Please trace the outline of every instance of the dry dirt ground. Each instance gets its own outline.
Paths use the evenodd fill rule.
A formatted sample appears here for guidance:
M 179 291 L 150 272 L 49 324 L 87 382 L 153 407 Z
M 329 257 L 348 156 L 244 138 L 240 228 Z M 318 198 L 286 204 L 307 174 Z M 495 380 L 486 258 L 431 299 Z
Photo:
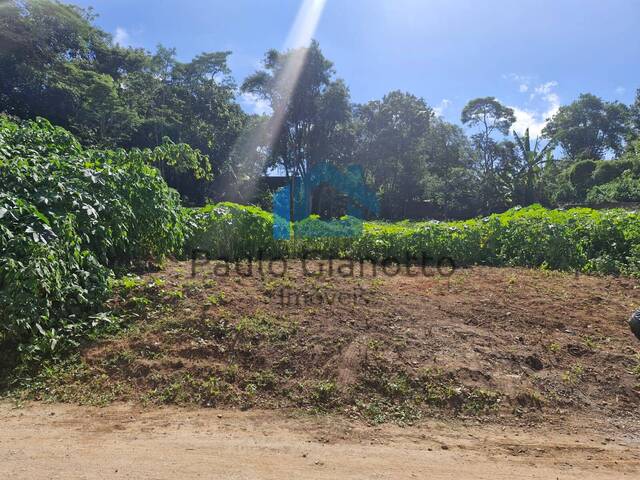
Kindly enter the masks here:
M 127 330 L 84 346 L 75 360 L 49 369 L 13 397 L 28 406 L 13 410 L 9 402 L 0 408 L 0 478 L 458 478 L 640 478 L 640 343 L 629 331 L 625 320 L 640 304 L 640 283 L 635 279 L 585 276 L 519 268 L 467 268 L 445 276 L 432 269 L 388 275 L 367 265 L 345 278 L 338 262 L 320 276 L 308 276 L 301 262 L 289 262 L 284 276 L 281 263 L 246 276 L 247 268 L 227 273 L 223 263 L 200 264 L 194 277 L 189 262 L 173 262 L 160 271 L 121 282 L 110 305 L 119 318 L 127 318 Z M 318 263 L 306 267 L 317 272 Z
M 170 407 L 145 409 L 128 404 L 115 404 L 103 408 L 35 403 L 17 409 L 7 403 L 0 405 L 0 478 L 19 480 L 60 479 L 289 479 L 492 479 L 636 479 L 640 473 L 639 438 L 618 431 L 607 434 L 576 425 L 575 419 L 568 419 L 564 427 L 504 427 L 451 420 L 446 422 L 426 421 L 417 426 L 403 428 L 390 424 L 374 427 L 331 416 L 310 418 L 256 410 L 248 412 Z
M 640 305 L 639 280 L 622 278 L 577 276 L 571 274 L 527 269 L 478 267 L 458 270 L 448 277 L 432 271 L 386 275 L 367 264 L 361 276 L 357 266 L 353 278 L 339 275 L 339 262 L 319 277 L 307 276 L 304 271 L 319 271 L 319 266 L 289 261 L 285 275 L 270 274 L 268 265 L 248 278 L 233 270 L 226 276 L 223 263 L 201 265 L 193 278 L 189 262 L 175 262 L 156 273 L 123 282 L 110 306 L 118 315 L 130 318 L 129 330 L 83 347 L 79 363 L 48 371 L 44 384 L 36 384 L 31 398 L 93 404 L 116 401 L 240 408 L 293 408 L 342 414 L 374 423 L 391 421 L 407 424 L 436 416 L 486 416 L 496 423 L 517 420 L 556 422 L 568 412 L 582 412 L 586 419 L 610 420 L 629 429 L 640 430 L 640 345 L 625 323 L 630 313 Z M 271 271 L 283 271 L 279 263 Z

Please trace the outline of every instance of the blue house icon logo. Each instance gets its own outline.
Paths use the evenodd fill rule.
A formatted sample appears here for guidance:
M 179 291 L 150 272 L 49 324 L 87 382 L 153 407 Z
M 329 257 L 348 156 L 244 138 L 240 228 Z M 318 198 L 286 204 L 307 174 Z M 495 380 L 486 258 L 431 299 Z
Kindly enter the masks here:
M 351 165 L 342 170 L 329 163 L 322 163 L 313 167 L 304 178 L 295 177 L 290 185 L 281 188 L 274 194 L 273 201 L 273 238 L 280 240 L 291 238 L 292 230 L 296 238 L 347 237 L 355 237 L 361 235 L 363 226 L 363 219 L 368 215 L 377 215 L 379 211 L 379 205 L 375 194 L 368 189 L 364 183 L 362 168 L 358 165 Z M 348 197 L 347 216 L 339 219 L 321 220 L 316 218 L 310 219 L 311 213 L 311 198 L 312 192 L 323 184 L 327 184 Z

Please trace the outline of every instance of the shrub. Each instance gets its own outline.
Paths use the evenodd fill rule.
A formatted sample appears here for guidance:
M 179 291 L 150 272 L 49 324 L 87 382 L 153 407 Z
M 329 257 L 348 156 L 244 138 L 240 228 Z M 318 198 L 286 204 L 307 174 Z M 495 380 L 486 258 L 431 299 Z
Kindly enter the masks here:
M 588 273 L 603 273 L 640 275 L 640 217 L 635 213 L 622 210 L 599 211 L 586 208 L 564 210 L 549 210 L 538 205 L 514 209 L 487 217 L 455 222 L 365 222 L 362 234 L 350 238 L 313 236 L 286 241 L 275 241 L 272 236 L 273 216 L 254 207 L 245 207 L 233 204 L 217 204 L 194 211 L 193 215 L 197 226 L 187 244 L 206 250 L 211 258 L 234 260 L 246 258 L 271 258 L 286 256 L 294 258 L 310 257 L 399 262 L 420 261 L 425 257 L 433 262 L 448 257 L 457 265 L 478 264 L 500 266 L 506 265 L 582 271 Z M 316 217 L 302 220 L 293 230 L 299 233 L 314 232 Z
M 630 160 L 603 160 L 598 162 L 596 167 L 592 174 L 593 182 L 594 185 L 601 185 L 609 182 L 620 176 L 623 172 L 634 169 L 634 163 Z
M 0 264 L 0 340 L 4 351 L 36 352 L 51 351 L 61 344 L 71 342 L 95 323 L 87 318 L 99 308 L 108 291 L 108 279 L 114 266 L 128 266 L 137 261 L 160 258 L 181 249 L 185 232 L 185 217 L 177 193 L 169 188 L 151 163 L 163 151 L 104 151 L 83 149 L 74 137 L 63 129 L 54 127 L 45 120 L 17 123 L 0 116 Z
M 570 180 L 578 195 L 583 198 L 583 197 L 586 192 L 593 184 L 593 174 L 598 164 L 592 160 L 583 160 L 575 163 L 571 168 L 569 175 Z
M 587 203 L 594 205 L 611 202 L 640 202 L 640 178 L 632 176 L 631 172 L 625 172 L 619 177 L 610 182 L 596 186 L 589 190 L 587 197 Z
M 192 225 L 192 232 L 185 245 L 186 252 L 189 256 L 195 249 L 206 252 L 210 257 L 232 261 L 239 259 L 280 258 L 285 254 L 286 248 L 285 243 L 274 240 L 273 235 L 273 215 L 268 213 L 257 207 L 244 206 L 228 202 L 213 205 L 209 205 L 202 208 L 190 210 L 190 217 Z

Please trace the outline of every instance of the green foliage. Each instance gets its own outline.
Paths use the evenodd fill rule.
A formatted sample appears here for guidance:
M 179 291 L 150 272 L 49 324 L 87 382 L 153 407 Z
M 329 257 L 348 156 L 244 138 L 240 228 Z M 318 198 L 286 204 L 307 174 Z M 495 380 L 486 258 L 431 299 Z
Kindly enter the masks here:
M 588 189 L 593 185 L 593 181 L 592 176 L 598 164 L 592 160 L 583 160 L 574 164 L 570 169 L 569 174 L 569 178 L 578 195 L 583 196 Z
M 618 177 L 628 170 L 633 170 L 637 168 L 633 161 L 629 159 L 602 161 L 598 162 L 596 167 L 592 174 L 593 182 L 594 185 L 601 185 L 610 182 Z
M 625 172 L 624 174 L 610 182 L 595 186 L 588 193 L 586 199 L 589 204 L 597 205 L 609 202 L 640 202 L 640 178 L 632 175 L 631 172 Z
M 90 10 L 49 0 L 9 0 L 1 2 L 0 15 L 0 111 L 26 119 L 42 117 L 73 132 L 83 144 L 103 148 L 152 148 L 164 145 L 162 152 L 156 152 L 156 159 L 165 179 L 191 201 L 203 202 L 206 196 L 212 196 L 216 187 L 210 183 L 210 172 L 220 176 L 230 172 L 229 152 L 245 120 L 245 115 L 235 100 L 235 87 L 227 65 L 228 52 L 203 53 L 187 63 L 177 61 L 175 51 L 160 46 L 154 54 L 141 49 L 125 48 L 114 43 L 111 35 L 93 25 L 94 17 Z M 195 149 L 190 152 L 170 141 L 190 144 Z
M 333 65 L 322 53 L 315 39 L 308 48 L 299 48 L 281 52 L 272 49 L 266 53 L 263 63 L 265 68 L 251 75 L 243 82 L 242 91 L 259 97 L 268 102 L 274 113 L 271 121 L 257 128 L 265 129 L 272 138 L 268 146 L 269 155 L 265 167 L 279 166 L 289 174 L 304 177 L 311 168 L 319 162 L 332 161 L 344 154 L 341 147 L 345 124 L 350 117 L 348 88 L 340 79 L 334 79 Z M 291 76 L 291 65 L 299 65 L 300 73 Z
M 273 240 L 273 215 L 268 213 L 257 207 L 244 206 L 228 202 L 215 204 L 198 209 L 191 210 L 192 232 L 186 243 L 186 251 L 189 255 L 195 250 L 200 250 L 209 254 L 212 258 L 229 260 L 267 258 L 279 258 L 286 252 L 284 243 Z
M 640 200 L 636 185 L 640 176 L 640 157 L 635 150 L 635 143 L 630 143 L 627 153 L 617 160 L 582 160 L 565 166 L 563 170 L 551 172 L 555 178 L 548 178 L 547 181 L 551 191 L 549 196 L 552 203 L 556 204 L 577 203 L 586 203 L 590 205 L 597 205 L 609 202 L 632 202 Z
M 574 160 L 583 159 L 602 159 L 608 151 L 612 151 L 617 154 L 621 153 L 623 149 L 625 136 L 630 132 L 628 122 L 629 112 L 626 106 L 617 102 L 607 102 L 598 97 L 591 94 L 581 94 L 579 99 L 568 105 L 560 107 L 559 111 L 552 117 L 543 130 L 543 135 L 559 143 L 569 158 Z
M 506 265 L 582 271 L 589 273 L 607 273 L 640 276 L 640 217 L 635 213 L 619 210 L 600 211 L 584 208 L 566 210 L 549 210 L 537 205 L 524 208 L 515 208 L 502 214 L 495 214 L 488 217 L 456 222 L 365 222 L 362 235 L 351 238 L 299 238 L 288 241 L 276 241 L 271 238 L 272 216 L 256 208 L 230 204 L 218 204 L 193 212 L 198 226 L 186 244 L 206 249 L 210 257 L 223 259 L 299 257 L 304 255 L 361 260 L 404 262 L 408 259 L 418 262 L 425 256 L 433 262 L 449 256 L 457 266 L 479 264 L 501 266 Z M 313 222 L 318 220 L 310 217 L 299 223 Z
M 355 152 L 356 162 L 364 167 L 369 185 L 379 194 L 382 214 L 387 218 L 402 218 L 406 216 L 406 204 L 423 193 L 424 187 L 421 182 L 425 175 L 429 158 L 426 148 L 425 136 L 429 133 L 431 124 L 435 116 L 433 111 L 422 98 L 399 91 L 392 91 L 379 101 L 371 101 L 356 108 L 356 115 L 358 144 Z
M 1 162 L 0 179 L 6 191 L 31 204 L 46 216 L 72 215 L 83 247 L 89 250 L 102 262 L 110 266 L 127 263 L 145 257 L 158 257 L 181 248 L 183 240 L 182 224 L 184 219 L 178 194 L 168 187 L 156 169 L 149 164 L 168 154 L 164 146 L 154 150 L 84 150 L 67 131 L 52 126 L 44 119 L 18 124 L 2 117 L 0 121 Z M 170 147 L 169 153 L 175 153 L 176 145 Z
M 135 262 L 161 258 L 182 248 L 185 231 L 185 217 L 177 193 L 168 187 L 156 169 L 150 165 L 163 150 L 104 151 L 83 149 L 71 134 L 41 119 L 31 122 L 16 123 L 0 115 L 0 183 L 3 187 L 0 198 L 0 340 L 5 351 L 17 351 L 29 355 L 54 351 L 61 342 L 74 343 L 84 331 L 97 326 L 102 316 L 90 321 L 89 316 L 97 311 L 108 293 L 111 268 L 128 266 Z
M 511 127 L 516 121 L 514 110 L 502 104 L 492 96 L 470 100 L 462 111 L 461 118 L 462 123 L 468 126 L 477 128 L 477 132 L 471 136 L 472 143 L 476 150 L 478 158 L 478 169 L 481 173 L 480 192 L 480 199 L 482 203 L 481 212 L 489 212 L 501 209 L 510 202 L 510 177 L 515 174 L 516 166 L 515 145 L 507 141 L 497 142 L 495 137 L 499 134 L 507 135 Z M 525 163 L 529 162 L 528 158 Z

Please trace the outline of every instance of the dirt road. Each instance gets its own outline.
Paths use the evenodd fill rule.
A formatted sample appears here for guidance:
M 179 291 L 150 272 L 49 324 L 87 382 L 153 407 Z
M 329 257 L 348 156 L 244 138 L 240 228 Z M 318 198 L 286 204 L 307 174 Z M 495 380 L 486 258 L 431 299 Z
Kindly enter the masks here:
M 190 410 L 174 408 L 144 410 L 136 406 L 121 404 L 103 408 L 95 408 L 35 403 L 17 409 L 11 404 L 0 404 L 0 478 L 15 479 L 279 479 L 378 479 L 419 478 L 442 479 L 602 479 L 637 478 L 640 471 L 639 439 L 623 433 L 586 433 L 570 427 L 513 427 L 469 425 L 431 421 L 416 427 L 402 428 L 395 426 L 372 427 L 333 417 L 295 417 L 263 411 L 239 412 L 198 409 Z

